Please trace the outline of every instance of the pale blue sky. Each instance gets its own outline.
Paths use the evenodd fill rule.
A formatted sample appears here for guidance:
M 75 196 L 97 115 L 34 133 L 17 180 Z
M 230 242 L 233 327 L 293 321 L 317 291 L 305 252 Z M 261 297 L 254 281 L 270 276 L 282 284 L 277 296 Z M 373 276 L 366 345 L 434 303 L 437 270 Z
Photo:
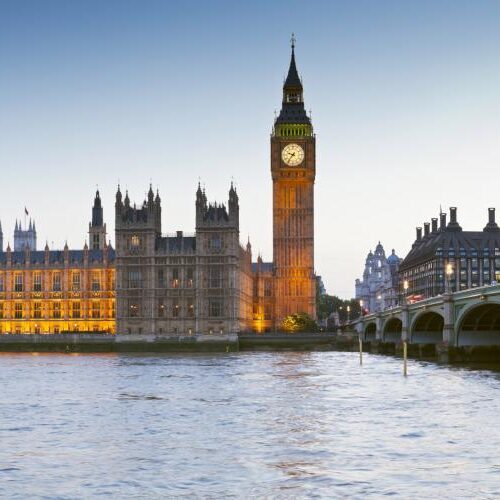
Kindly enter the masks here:
M 354 279 L 361 274 L 366 254 L 380 239 L 389 253 L 393 246 L 404 257 L 414 239 L 414 227 L 438 214 L 439 207 L 459 206 L 459 220 L 466 229 L 483 228 L 489 205 L 500 209 L 498 184 L 500 159 L 500 1 L 424 1 L 185 1 L 0 1 L 0 214 L 5 242 L 11 241 L 15 217 L 22 218 L 25 204 L 36 220 L 40 245 L 46 240 L 61 248 L 67 238 L 71 247 L 81 247 L 85 239 L 95 185 L 101 190 L 109 230 L 113 232 L 114 196 L 118 179 L 135 201 L 141 202 L 150 180 L 159 187 L 163 202 L 164 232 L 194 230 L 194 195 L 198 178 L 205 183 L 209 199 L 226 200 L 231 177 L 237 183 L 241 205 L 241 239 L 251 238 L 254 252 L 272 259 L 271 184 L 269 166 L 269 137 L 275 109 L 280 107 L 282 81 L 289 63 L 289 41 L 292 30 L 297 36 L 297 64 L 304 81 L 306 106 L 311 109 L 317 137 L 316 228 L 316 270 L 323 276 L 329 292 L 346 297 L 353 295 Z

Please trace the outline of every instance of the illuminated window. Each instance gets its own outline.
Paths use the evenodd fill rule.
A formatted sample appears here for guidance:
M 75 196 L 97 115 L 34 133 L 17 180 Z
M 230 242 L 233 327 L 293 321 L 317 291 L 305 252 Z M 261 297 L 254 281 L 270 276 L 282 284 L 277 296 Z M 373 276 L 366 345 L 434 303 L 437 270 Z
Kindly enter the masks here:
M 139 305 L 135 302 L 129 302 L 129 317 L 138 317 L 139 315 Z
M 176 318 L 179 316 L 180 307 L 178 301 L 178 299 L 174 299 L 172 305 L 172 315 L 175 319 Z
M 16 273 L 15 278 L 14 292 L 22 292 L 23 290 L 23 275 L 20 273 Z
M 4 319 L 4 304 L 2 303 L 0 303 L 0 319 Z
M 194 317 L 194 304 L 191 298 L 190 300 L 189 298 L 187 306 L 187 311 L 188 317 Z
M 52 276 L 52 290 L 55 292 L 60 292 L 61 290 L 61 273 L 59 272 L 54 272 Z
M 80 318 L 81 311 L 80 306 L 80 302 L 73 302 L 72 305 L 72 318 Z
M 187 269 L 186 286 L 190 288 L 193 287 L 194 279 L 194 273 L 192 268 L 189 268 Z
M 100 302 L 96 301 L 93 301 L 92 304 L 92 317 L 93 319 L 97 319 L 100 318 Z
M 40 272 L 35 272 L 33 276 L 33 291 L 38 292 L 42 291 L 42 276 Z
M 53 305 L 53 318 L 56 319 L 60 319 L 61 317 L 61 303 L 59 302 L 54 302 Z
M 172 271 L 172 279 L 171 286 L 174 288 L 179 288 L 180 281 L 179 280 L 179 270 L 178 268 L 174 268 Z
M 39 319 L 42 317 L 42 304 L 39 302 L 34 302 L 33 306 L 33 310 L 34 318 Z
M 160 317 L 164 317 L 165 307 L 165 306 L 163 302 L 164 301 L 160 301 L 158 305 L 158 316 Z
M 138 248 L 140 245 L 140 240 L 139 236 L 135 235 L 134 234 L 131 238 L 131 247 L 134 248 Z
M 23 317 L 23 304 L 21 303 L 15 303 L 14 311 L 16 320 L 17 319 L 22 319 Z
M 75 291 L 80 291 L 81 283 L 81 279 L 80 272 L 74 272 L 72 275 L 72 290 Z
M 98 272 L 93 272 L 92 275 L 92 291 L 100 291 L 101 286 L 100 279 L 100 273 Z

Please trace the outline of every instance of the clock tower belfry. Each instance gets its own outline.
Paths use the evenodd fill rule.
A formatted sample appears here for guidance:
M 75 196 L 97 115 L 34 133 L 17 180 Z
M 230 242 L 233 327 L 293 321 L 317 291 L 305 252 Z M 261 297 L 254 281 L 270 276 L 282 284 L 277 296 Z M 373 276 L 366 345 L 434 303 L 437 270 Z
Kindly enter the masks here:
M 295 59 L 295 40 L 292 35 L 292 50 L 289 71 L 283 86 L 283 97 L 281 111 L 275 120 L 271 138 L 271 169 L 273 184 L 273 246 L 275 310 L 274 318 L 277 327 L 285 316 L 295 313 L 306 313 L 316 319 L 316 284 L 314 270 L 314 192 L 315 170 L 315 137 L 311 120 L 305 110 L 303 96 L 303 87 L 297 71 Z

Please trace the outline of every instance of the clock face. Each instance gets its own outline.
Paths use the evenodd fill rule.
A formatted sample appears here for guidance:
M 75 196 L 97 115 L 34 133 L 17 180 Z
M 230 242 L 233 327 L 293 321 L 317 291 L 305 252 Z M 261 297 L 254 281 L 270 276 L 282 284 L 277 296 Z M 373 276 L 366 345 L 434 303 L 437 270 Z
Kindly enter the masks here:
M 289 144 L 283 148 L 282 153 L 282 159 L 286 165 L 294 167 L 299 165 L 303 162 L 305 154 L 303 148 L 297 144 Z

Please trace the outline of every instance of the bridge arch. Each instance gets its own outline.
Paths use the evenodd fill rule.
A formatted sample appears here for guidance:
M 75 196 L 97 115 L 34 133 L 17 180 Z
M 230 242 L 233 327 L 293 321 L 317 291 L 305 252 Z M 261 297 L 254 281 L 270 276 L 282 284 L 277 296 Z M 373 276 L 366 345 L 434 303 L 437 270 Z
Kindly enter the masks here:
M 477 345 L 500 345 L 500 304 L 495 302 L 481 302 L 472 305 L 465 310 L 457 320 L 456 326 L 457 342 L 457 346 Z
M 364 335 L 365 340 L 369 341 L 372 340 L 376 340 L 376 324 L 373 320 L 373 322 L 370 322 L 365 326 Z
M 430 310 L 432 311 L 424 311 L 417 315 L 412 322 L 410 330 L 410 342 L 417 344 L 435 344 L 443 341 L 443 336 L 444 318 L 440 313 Z
M 384 342 L 396 343 L 401 341 L 402 337 L 402 322 L 400 318 L 396 317 L 391 317 L 385 322 L 383 330 L 383 338 L 382 336 Z

